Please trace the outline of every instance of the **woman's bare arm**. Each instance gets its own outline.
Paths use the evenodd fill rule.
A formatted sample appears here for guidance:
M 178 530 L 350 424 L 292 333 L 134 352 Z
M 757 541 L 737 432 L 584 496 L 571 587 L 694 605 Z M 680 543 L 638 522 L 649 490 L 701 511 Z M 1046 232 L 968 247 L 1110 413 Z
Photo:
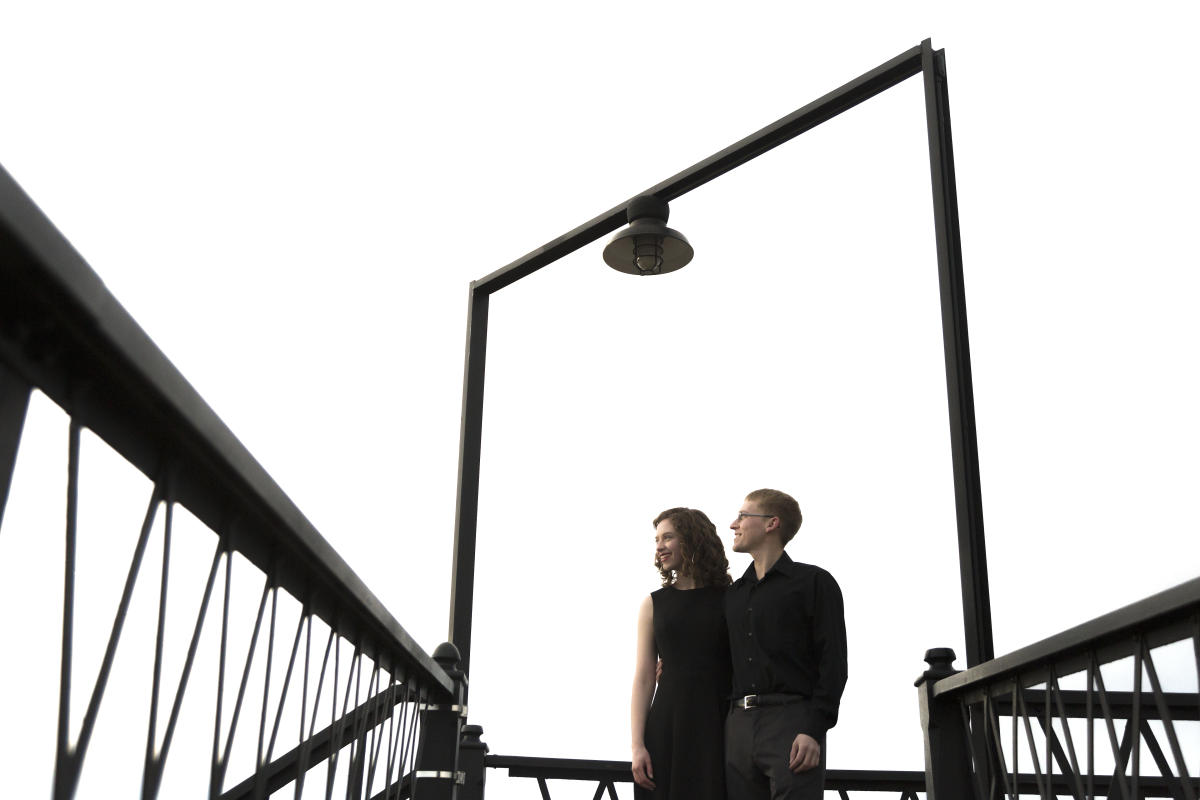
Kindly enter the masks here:
M 654 691 L 657 656 L 653 632 L 653 601 L 648 595 L 643 601 L 638 613 L 636 654 L 631 703 L 632 770 L 635 783 L 648 789 L 654 789 L 652 764 L 644 743 L 644 729 Z

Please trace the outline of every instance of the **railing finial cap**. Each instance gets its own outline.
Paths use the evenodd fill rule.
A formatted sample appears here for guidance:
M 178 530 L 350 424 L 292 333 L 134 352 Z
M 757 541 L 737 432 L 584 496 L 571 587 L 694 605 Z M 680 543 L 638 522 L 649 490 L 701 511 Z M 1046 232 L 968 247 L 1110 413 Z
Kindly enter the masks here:
M 932 668 L 942 667 L 950 668 L 956 657 L 956 655 L 952 648 L 933 648 L 926 651 L 924 659 Z
M 456 667 L 459 663 L 461 659 L 461 654 L 457 647 L 451 642 L 443 642 L 437 646 L 432 654 L 432 659 L 440 665 L 443 669 L 448 671 Z
M 914 685 L 919 687 L 929 681 L 936 681 L 954 674 L 958 671 L 953 668 L 953 662 L 956 656 L 952 648 L 933 648 L 926 651 L 924 659 L 930 667 L 915 681 Z

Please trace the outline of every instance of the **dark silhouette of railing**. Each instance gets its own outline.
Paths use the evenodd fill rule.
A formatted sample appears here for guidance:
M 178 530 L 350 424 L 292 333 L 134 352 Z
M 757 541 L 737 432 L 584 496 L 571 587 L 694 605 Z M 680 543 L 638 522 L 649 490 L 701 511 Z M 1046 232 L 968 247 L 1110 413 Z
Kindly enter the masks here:
M 1185 645 L 1189 664 L 1176 670 L 1192 671 L 1200 685 L 1200 577 L 961 673 L 950 668 L 955 654 L 946 648 L 928 651 L 930 668 L 918 682 L 926 741 L 927 780 L 930 798 L 992 798 L 1022 795 L 1120 798 L 1165 797 L 1194 800 L 1200 795 L 1200 748 L 1185 749 L 1187 741 L 1200 741 L 1200 736 L 1184 737 L 1183 724 L 1200 722 L 1200 691 L 1170 691 L 1153 655 L 1159 647 Z M 1107 683 L 1100 667 L 1125 659 L 1132 659 L 1131 691 L 1115 691 Z M 1062 689 L 1063 681 L 1083 677 L 1085 689 Z M 1151 756 L 1152 772 L 1148 771 L 1141 755 L 1144 746 Z
M 606 796 L 611 800 L 617 799 L 616 784 L 632 783 L 631 763 L 627 761 L 609 761 L 491 755 L 485 757 L 484 763 L 487 768 L 506 770 L 509 777 L 535 779 L 543 800 L 552 800 L 547 780 L 568 780 L 597 783 L 594 800 L 599 800 Z M 893 793 L 902 800 L 916 800 L 916 793 L 925 791 L 925 774 L 917 771 L 845 770 L 831 769 L 826 772 L 825 791 L 837 791 L 842 798 L 850 798 L 850 792 Z
M 152 530 L 162 530 L 162 558 L 153 664 L 142 785 L 143 797 L 157 797 L 168 758 L 207 758 L 209 798 L 263 797 L 291 783 L 299 794 L 312 767 L 323 765 L 327 792 L 337 778 L 346 781 L 348 797 L 395 796 L 417 787 L 425 797 L 451 796 L 465 680 L 455 667 L 459 657 L 452 645 L 443 645 L 432 657 L 421 650 L 110 294 L 94 272 L 7 174 L 0 168 L 0 517 L 2 521 L 33 388 L 39 390 L 69 415 L 61 667 L 53 797 L 69 798 L 76 792 Z M 97 673 L 83 676 L 74 660 L 76 606 L 96 601 L 75 595 L 81 436 L 91 430 L 154 483 L 139 534 L 130 541 L 133 553 Z M 170 557 L 176 508 L 183 506 L 217 535 L 178 683 L 167 688 L 163 669 L 167 595 L 174 572 Z M 193 664 L 207 625 L 220 647 L 211 752 L 171 749 L 181 709 L 194 693 Z M 229 631 L 240 609 L 230 602 L 231 592 L 247 582 L 259 596 L 247 652 L 233 652 Z M 298 624 L 284 635 L 291 652 L 277 652 L 275 632 L 281 589 L 301 607 Z M 92 686 L 82 717 L 71 717 L 71 685 L 85 680 Z M 280 756 L 284 713 L 301 720 L 293 748 Z M 235 748 L 254 766 L 250 775 L 227 775 Z M 257 694 L 258 715 L 247 732 L 247 698 Z M 234 553 L 244 557 L 261 572 L 233 569 Z M 252 668 L 264 669 L 265 679 L 251 683 Z M 329 633 L 313 641 L 315 620 Z M 225 696 L 236 685 L 236 701 Z

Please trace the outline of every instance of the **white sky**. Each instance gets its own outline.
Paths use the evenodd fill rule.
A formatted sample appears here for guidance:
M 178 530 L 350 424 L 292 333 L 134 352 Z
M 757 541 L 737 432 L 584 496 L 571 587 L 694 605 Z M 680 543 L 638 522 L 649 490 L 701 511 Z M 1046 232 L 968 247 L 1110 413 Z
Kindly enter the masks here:
M 407 630 L 429 651 L 446 637 L 467 286 L 476 279 L 928 38 L 947 52 L 997 653 L 1005 652 L 1197 575 L 1200 558 L 1193 498 L 1200 475 L 1197 371 L 1200 186 L 1195 4 L 1019 3 L 981 9 L 964 3 L 742 4 L 677 3 L 204 3 L 1 3 L 0 27 L 0 161 L 97 271 L 110 289 Z M 628 759 L 628 684 L 636 603 L 655 586 L 650 519 L 670 505 L 699 506 L 724 530 L 746 491 L 766 485 L 795 493 L 807 517 L 791 555 L 830 568 L 846 592 L 852 675 L 830 750 L 832 767 L 921 769 L 921 744 L 912 685 L 929 646 L 963 647 L 922 92 L 918 77 L 672 204 L 671 225 L 688 235 L 698 255 L 685 271 L 645 282 L 607 270 L 595 244 L 492 298 L 471 707 L 494 753 Z M 0 550 L 9 603 L 38 596 L 54 641 L 56 587 L 18 566 L 23 539 L 8 515 Z M 114 547 L 126 554 L 142 511 L 134 499 L 128 537 Z M 6 663 L 4 686 L 29 668 Z M 492 774 L 489 796 L 503 797 L 504 779 Z

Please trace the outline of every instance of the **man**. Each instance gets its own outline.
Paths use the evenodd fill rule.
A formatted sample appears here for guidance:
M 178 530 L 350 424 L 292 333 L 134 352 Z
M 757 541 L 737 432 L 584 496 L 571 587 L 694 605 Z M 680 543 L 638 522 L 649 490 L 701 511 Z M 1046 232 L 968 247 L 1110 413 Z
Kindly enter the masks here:
M 822 797 L 826 763 L 825 734 L 836 723 L 840 699 L 847 677 L 847 650 L 842 595 L 836 580 L 822 568 L 792 561 L 783 548 L 796 535 L 803 518 L 794 498 L 777 490 L 763 489 L 749 493 L 731 527 L 734 532 L 733 551 L 749 554 L 754 561 L 726 593 L 725 607 L 731 646 L 734 702 L 726 721 L 726 776 L 728 800 L 818 800 Z

